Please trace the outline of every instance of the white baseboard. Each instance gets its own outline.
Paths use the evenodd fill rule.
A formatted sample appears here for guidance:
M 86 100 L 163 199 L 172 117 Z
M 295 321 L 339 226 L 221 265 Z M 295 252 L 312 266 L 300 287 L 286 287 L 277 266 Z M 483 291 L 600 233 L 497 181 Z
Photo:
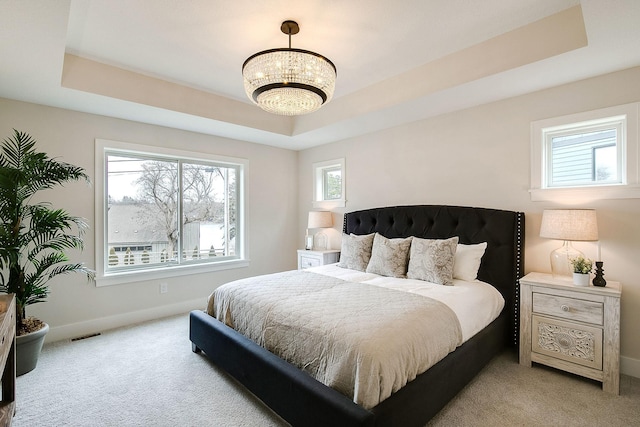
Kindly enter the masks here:
M 46 342 L 52 342 L 70 339 L 93 334 L 108 330 L 133 324 L 189 312 L 189 311 L 199 309 L 205 309 L 202 298 L 195 300 L 187 301 L 175 304 L 157 307 L 90 320 L 62 326 L 51 327 L 46 337 Z
M 620 359 L 620 367 L 621 373 L 627 375 L 635 377 L 640 379 L 640 360 L 622 356 Z

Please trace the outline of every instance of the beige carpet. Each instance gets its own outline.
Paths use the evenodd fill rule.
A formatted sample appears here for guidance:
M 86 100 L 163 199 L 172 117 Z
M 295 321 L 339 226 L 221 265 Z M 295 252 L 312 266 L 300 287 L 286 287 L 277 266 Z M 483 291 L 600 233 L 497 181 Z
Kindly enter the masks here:
M 13 425 L 17 427 L 62 426 L 243 426 L 286 426 L 284 422 L 234 381 L 220 371 L 203 356 L 192 353 L 188 335 L 188 316 L 184 315 L 105 332 L 96 337 L 74 342 L 64 342 L 45 345 L 37 369 L 17 379 L 17 412 Z M 427 425 L 436 426 L 640 426 L 640 379 L 622 376 L 620 397 L 602 393 L 598 383 L 542 367 L 526 368 L 518 366 L 515 354 L 507 352 L 492 361 L 463 391 Z

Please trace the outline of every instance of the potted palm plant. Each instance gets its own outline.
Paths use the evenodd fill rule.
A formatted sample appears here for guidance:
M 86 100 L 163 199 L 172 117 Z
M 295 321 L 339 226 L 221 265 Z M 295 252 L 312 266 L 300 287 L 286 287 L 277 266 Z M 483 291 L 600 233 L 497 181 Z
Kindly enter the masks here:
M 27 134 L 14 130 L 13 136 L 4 140 L 0 152 L 0 292 L 15 294 L 16 308 L 16 370 L 18 375 L 28 372 L 35 368 L 48 326 L 41 320 L 26 316 L 26 306 L 45 301 L 49 291 L 49 280 L 58 275 L 75 272 L 84 272 L 92 280 L 95 273 L 82 264 L 69 261 L 65 251 L 72 249 L 83 249 L 83 234 L 87 227 L 85 220 L 69 214 L 61 209 L 54 209 L 49 202 L 36 201 L 34 197 L 39 192 L 71 181 L 90 180 L 82 168 L 52 159 L 35 149 L 36 141 Z

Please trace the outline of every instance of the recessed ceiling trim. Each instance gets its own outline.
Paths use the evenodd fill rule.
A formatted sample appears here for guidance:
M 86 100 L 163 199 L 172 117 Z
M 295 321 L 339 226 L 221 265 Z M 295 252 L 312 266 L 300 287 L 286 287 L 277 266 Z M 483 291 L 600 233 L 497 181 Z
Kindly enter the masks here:
M 253 128 L 286 136 L 292 136 L 292 117 L 274 116 L 265 113 L 249 104 L 181 85 L 66 53 L 64 57 L 64 63 L 61 83 L 63 87 L 165 109 L 224 122 Z
M 335 100 L 329 105 L 309 117 L 301 116 L 296 120 L 293 134 L 298 135 L 339 122 L 388 108 L 476 80 L 549 58 L 588 46 L 588 41 L 581 6 L 578 5 L 441 58 L 410 71 Z

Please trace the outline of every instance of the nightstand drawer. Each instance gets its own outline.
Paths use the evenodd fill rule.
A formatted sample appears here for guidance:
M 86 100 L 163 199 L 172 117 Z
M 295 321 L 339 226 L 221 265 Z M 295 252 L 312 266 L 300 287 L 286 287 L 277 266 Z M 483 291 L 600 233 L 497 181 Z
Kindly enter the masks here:
M 533 313 L 544 314 L 570 320 L 580 321 L 597 325 L 603 325 L 604 306 L 603 303 L 540 293 L 533 292 Z
M 553 357 L 602 371 L 602 353 L 603 331 L 599 328 L 575 324 L 545 317 L 534 315 L 532 319 L 532 352 L 543 354 Z
M 309 257 L 301 255 L 300 258 L 300 268 L 303 269 L 319 266 L 321 265 L 321 259 L 320 259 L 316 257 Z

